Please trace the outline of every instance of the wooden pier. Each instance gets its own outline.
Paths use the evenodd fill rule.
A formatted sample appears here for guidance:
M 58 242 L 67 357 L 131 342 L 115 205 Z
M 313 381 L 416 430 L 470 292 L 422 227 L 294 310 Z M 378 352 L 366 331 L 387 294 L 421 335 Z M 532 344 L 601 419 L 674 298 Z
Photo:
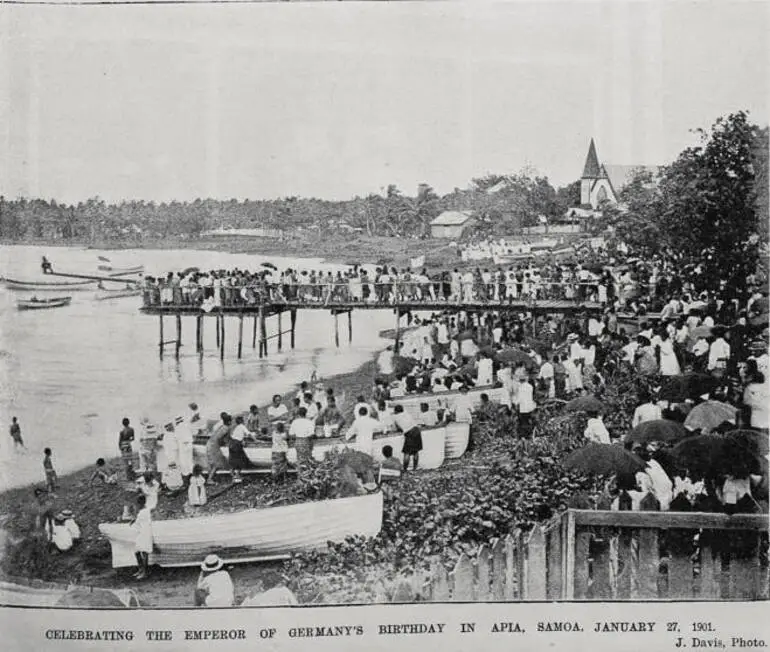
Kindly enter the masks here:
M 182 318 L 193 318 L 195 322 L 195 339 L 196 353 L 202 357 L 204 350 L 203 344 L 204 324 L 208 321 L 214 320 L 216 331 L 216 344 L 220 358 L 224 360 L 227 336 L 226 325 L 228 320 L 237 322 L 237 336 L 235 343 L 238 359 L 242 358 L 244 345 L 244 321 L 252 320 L 252 348 L 257 349 L 259 358 L 268 356 L 268 342 L 276 339 L 277 351 L 283 350 L 283 336 L 289 334 L 290 349 L 295 349 L 297 314 L 298 310 L 319 310 L 328 311 L 334 316 L 334 339 L 336 347 L 340 346 L 340 331 L 339 316 L 347 314 L 347 340 L 352 343 L 353 335 L 352 315 L 354 310 L 388 310 L 395 314 L 396 343 L 400 342 L 400 322 L 402 316 L 413 312 L 472 313 L 488 312 L 511 313 L 529 312 L 535 317 L 556 313 L 589 316 L 603 313 L 603 306 L 599 303 L 552 299 L 505 302 L 482 301 L 462 303 L 424 300 L 407 300 L 396 302 L 344 301 L 312 302 L 291 300 L 260 303 L 251 305 L 240 304 L 219 306 L 206 313 L 199 305 L 181 304 L 146 304 L 141 309 L 141 313 L 159 316 L 159 354 L 162 359 L 166 346 L 173 346 L 175 357 L 179 358 L 183 337 Z M 175 321 L 176 339 L 165 340 L 164 320 L 167 316 Z M 275 332 L 268 334 L 268 321 L 274 317 Z M 285 328 L 284 316 L 288 312 L 289 327 Z

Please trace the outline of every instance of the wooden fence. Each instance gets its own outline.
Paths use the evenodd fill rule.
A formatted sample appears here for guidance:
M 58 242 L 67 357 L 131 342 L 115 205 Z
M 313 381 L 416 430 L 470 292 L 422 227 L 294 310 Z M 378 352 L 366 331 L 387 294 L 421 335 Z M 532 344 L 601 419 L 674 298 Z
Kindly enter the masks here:
M 462 554 L 451 572 L 436 563 L 427 573 L 402 581 L 391 598 L 393 602 L 431 601 L 640 600 L 741 600 L 768 599 L 767 515 L 733 515 L 698 513 L 569 510 L 544 525 L 537 525 L 527 533 L 517 531 L 480 547 L 474 559 Z

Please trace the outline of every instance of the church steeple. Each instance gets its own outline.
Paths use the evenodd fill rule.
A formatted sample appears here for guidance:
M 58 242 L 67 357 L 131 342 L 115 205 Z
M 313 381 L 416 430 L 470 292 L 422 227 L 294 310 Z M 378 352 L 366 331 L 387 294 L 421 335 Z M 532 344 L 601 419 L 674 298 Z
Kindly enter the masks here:
M 601 175 L 601 169 L 599 163 L 593 138 L 591 138 L 589 149 L 586 159 L 582 176 L 582 178 L 599 178 Z

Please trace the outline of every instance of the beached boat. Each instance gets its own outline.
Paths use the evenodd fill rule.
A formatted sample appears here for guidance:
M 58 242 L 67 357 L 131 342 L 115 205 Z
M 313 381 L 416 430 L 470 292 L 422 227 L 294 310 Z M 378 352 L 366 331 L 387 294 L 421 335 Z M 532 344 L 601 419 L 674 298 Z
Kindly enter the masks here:
M 410 394 L 402 397 L 394 397 L 387 403 L 391 408 L 398 404 L 402 405 L 405 411 L 416 419 L 420 415 L 421 403 L 427 403 L 430 410 L 437 410 L 441 408 L 453 410 L 456 400 L 462 395 L 459 391 L 449 391 L 434 393 Z M 503 404 L 510 404 L 510 398 L 503 387 L 486 387 L 471 388 L 467 393 L 473 409 L 479 406 L 481 402 L 481 394 L 486 393 L 490 400 Z
M 88 287 L 92 285 L 93 281 L 60 281 L 56 282 L 34 281 L 24 281 L 7 278 L 3 279 L 7 289 L 17 291 L 76 291 L 88 289 Z
M 448 459 L 456 459 L 461 457 L 466 451 L 468 447 L 470 435 L 470 423 L 458 422 L 451 422 L 446 425 L 445 446 L 445 457 Z
M 0 581 L 0 605 L 5 606 L 42 607 L 75 606 L 95 608 L 102 607 L 107 608 L 138 607 L 139 603 L 134 591 L 130 589 L 105 589 L 73 584 L 68 585 L 14 577 L 12 581 Z
M 248 510 L 238 512 L 172 520 L 153 521 L 153 549 L 148 562 L 164 567 L 197 566 L 209 554 L 215 553 L 227 563 L 234 563 L 283 559 L 296 552 L 327 549 L 327 541 L 339 542 L 350 536 L 376 536 L 382 527 L 383 500 L 380 492 L 367 495 Z M 136 536 L 133 526 L 123 523 L 101 523 L 98 529 L 110 540 L 113 568 L 136 566 L 134 547 Z
M 433 428 L 422 428 L 423 449 L 419 457 L 419 469 L 433 469 L 441 466 L 446 456 L 445 443 L 447 434 L 444 425 Z M 343 437 L 320 437 L 313 440 L 313 458 L 321 462 L 330 451 L 348 449 L 361 450 L 355 441 L 348 441 Z M 383 461 L 382 448 L 387 445 L 391 446 L 395 456 L 399 456 L 403 445 L 403 434 L 393 432 L 389 433 L 374 433 L 372 450 L 368 451 L 376 461 Z M 271 467 L 271 457 L 272 447 L 270 442 L 244 442 L 244 452 L 252 463 L 261 468 Z M 194 438 L 193 448 L 196 461 L 206 468 L 206 448 L 207 435 L 199 435 Z M 290 464 L 296 464 L 297 460 L 296 448 L 290 447 L 286 457 Z M 227 458 L 229 454 L 227 447 L 221 447 L 222 454 Z
M 66 296 L 68 297 L 60 297 L 41 299 L 34 297 L 27 299 L 17 299 L 17 310 L 35 310 L 53 308 L 65 306 L 70 304 L 72 297 Z
M 125 276 L 142 274 L 144 271 L 144 265 L 139 265 L 128 267 L 117 267 L 107 264 L 98 265 L 98 271 L 105 272 L 110 276 Z

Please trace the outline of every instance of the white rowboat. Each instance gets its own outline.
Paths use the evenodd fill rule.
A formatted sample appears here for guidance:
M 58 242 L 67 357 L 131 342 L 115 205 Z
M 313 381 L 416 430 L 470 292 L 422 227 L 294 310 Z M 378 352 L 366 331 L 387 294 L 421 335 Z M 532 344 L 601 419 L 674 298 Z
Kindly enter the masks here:
M 38 299 L 36 296 L 29 299 L 17 299 L 17 309 L 21 311 L 28 310 L 36 310 L 53 308 L 66 306 L 70 304 L 72 297 L 66 296 L 68 297 L 59 297 L 44 299 Z
M 164 567 L 197 566 L 209 554 L 216 553 L 226 564 L 287 558 L 290 554 L 305 551 L 326 549 L 328 541 L 339 542 L 350 536 L 377 536 L 382 526 L 383 500 L 380 492 L 367 495 L 248 510 L 227 514 L 210 515 L 186 519 L 153 521 L 153 549 L 148 562 Z M 136 534 L 132 525 L 121 523 L 102 523 L 98 529 L 108 538 L 111 548 L 113 569 L 136 565 L 134 549 Z
M 7 289 L 18 291 L 55 291 L 60 292 L 65 290 L 70 291 L 75 291 L 88 289 L 88 286 L 92 285 L 92 281 L 56 282 L 32 281 L 23 281 L 7 278 L 3 279 Z
M 387 404 L 391 408 L 397 405 L 402 405 L 405 412 L 418 420 L 422 403 L 427 403 L 430 410 L 436 410 L 440 408 L 454 410 L 456 404 L 462 394 L 458 391 L 448 391 L 435 393 L 411 394 L 401 397 L 392 398 Z M 510 398 L 504 387 L 477 387 L 468 390 L 467 396 L 473 410 L 481 404 L 481 394 L 486 393 L 491 401 L 506 405 L 510 405 Z

